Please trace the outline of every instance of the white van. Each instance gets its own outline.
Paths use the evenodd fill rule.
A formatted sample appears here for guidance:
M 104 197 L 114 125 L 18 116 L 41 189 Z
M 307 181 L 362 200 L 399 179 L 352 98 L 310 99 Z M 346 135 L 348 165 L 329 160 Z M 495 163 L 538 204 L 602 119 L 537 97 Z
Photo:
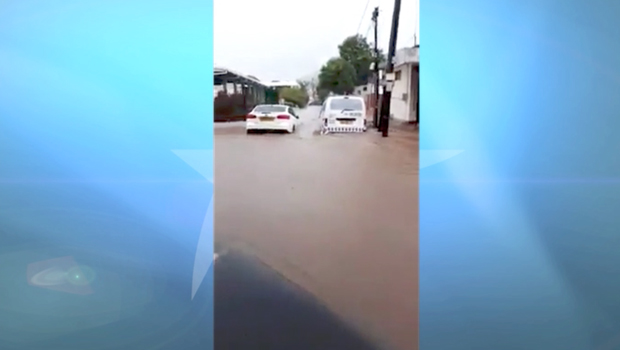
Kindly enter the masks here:
M 326 132 L 366 132 L 366 108 L 364 98 L 357 96 L 332 96 L 327 98 L 322 107 L 319 117 L 323 122 L 323 130 Z

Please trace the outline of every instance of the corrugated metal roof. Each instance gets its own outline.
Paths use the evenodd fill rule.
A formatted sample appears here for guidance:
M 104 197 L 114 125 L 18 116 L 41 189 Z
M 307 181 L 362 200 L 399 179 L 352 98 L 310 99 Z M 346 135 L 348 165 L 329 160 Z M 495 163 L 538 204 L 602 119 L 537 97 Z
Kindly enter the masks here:
M 260 85 L 267 87 L 268 85 L 264 82 L 260 81 L 259 79 L 255 77 L 250 75 L 246 75 L 221 66 L 219 67 L 214 67 L 214 75 L 215 77 L 222 76 L 220 77 L 228 76 L 226 75 L 231 76 L 238 77 L 243 79 L 254 83 Z

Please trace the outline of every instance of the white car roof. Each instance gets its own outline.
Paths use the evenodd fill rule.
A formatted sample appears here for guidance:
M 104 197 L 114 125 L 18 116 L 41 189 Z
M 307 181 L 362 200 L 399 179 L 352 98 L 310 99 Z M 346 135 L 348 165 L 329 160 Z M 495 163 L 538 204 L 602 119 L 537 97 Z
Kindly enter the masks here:
M 262 107 L 268 106 L 271 107 L 290 107 L 290 106 L 279 104 L 261 104 L 256 106 L 253 108 Z
M 327 98 L 327 100 L 340 99 L 355 99 L 364 101 L 363 97 L 359 96 L 345 95 L 341 96 L 331 96 Z

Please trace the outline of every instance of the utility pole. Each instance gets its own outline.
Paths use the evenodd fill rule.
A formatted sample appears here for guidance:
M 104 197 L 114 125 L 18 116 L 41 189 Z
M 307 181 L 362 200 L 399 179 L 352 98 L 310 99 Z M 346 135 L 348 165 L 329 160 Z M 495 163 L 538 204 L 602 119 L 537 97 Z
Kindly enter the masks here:
M 392 21 L 391 33 L 390 38 L 386 70 L 386 74 L 393 73 L 394 65 L 393 58 L 394 60 L 398 31 L 400 10 L 401 4 L 401 0 L 395 0 Z M 381 112 L 381 120 L 380 124 L 383 137 L 388 137 L 391 96 L 391 89 L 385 88 L 382 95 Z
M 374 101 L 375 105 L 374 112 L 373 124 L 378 130 L 379 126 L 379 88 L 380 84 L 379 69 L 379 61 L 378 38 L 378 22 L 379 8 L 375 7 L 372 15 L 372 19 L 374 24 L 374 50 L 375 54 L 374 67 L 375 82 L 374 93 Z

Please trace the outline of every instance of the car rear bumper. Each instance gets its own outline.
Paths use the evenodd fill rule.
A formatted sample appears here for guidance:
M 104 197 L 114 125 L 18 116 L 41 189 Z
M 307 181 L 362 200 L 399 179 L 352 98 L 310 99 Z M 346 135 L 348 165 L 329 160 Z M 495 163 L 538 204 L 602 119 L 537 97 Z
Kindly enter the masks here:
M 287 130 L 287 131 L 292 129 L 292 123 L 288 122 L 246 122 L 246 130 Z
M 361 133 L 366 131 L 366 127 L 348 126 L 328 126 L 324 128 L 324 130 L 333 133 Z
M 330 132 L 362 132 L 366 131 L 366 122 L 364 118 L 357 118 L 357 119 L 348 123 L 336 120 L 328 120 L 324 125 L 324 129 Z

